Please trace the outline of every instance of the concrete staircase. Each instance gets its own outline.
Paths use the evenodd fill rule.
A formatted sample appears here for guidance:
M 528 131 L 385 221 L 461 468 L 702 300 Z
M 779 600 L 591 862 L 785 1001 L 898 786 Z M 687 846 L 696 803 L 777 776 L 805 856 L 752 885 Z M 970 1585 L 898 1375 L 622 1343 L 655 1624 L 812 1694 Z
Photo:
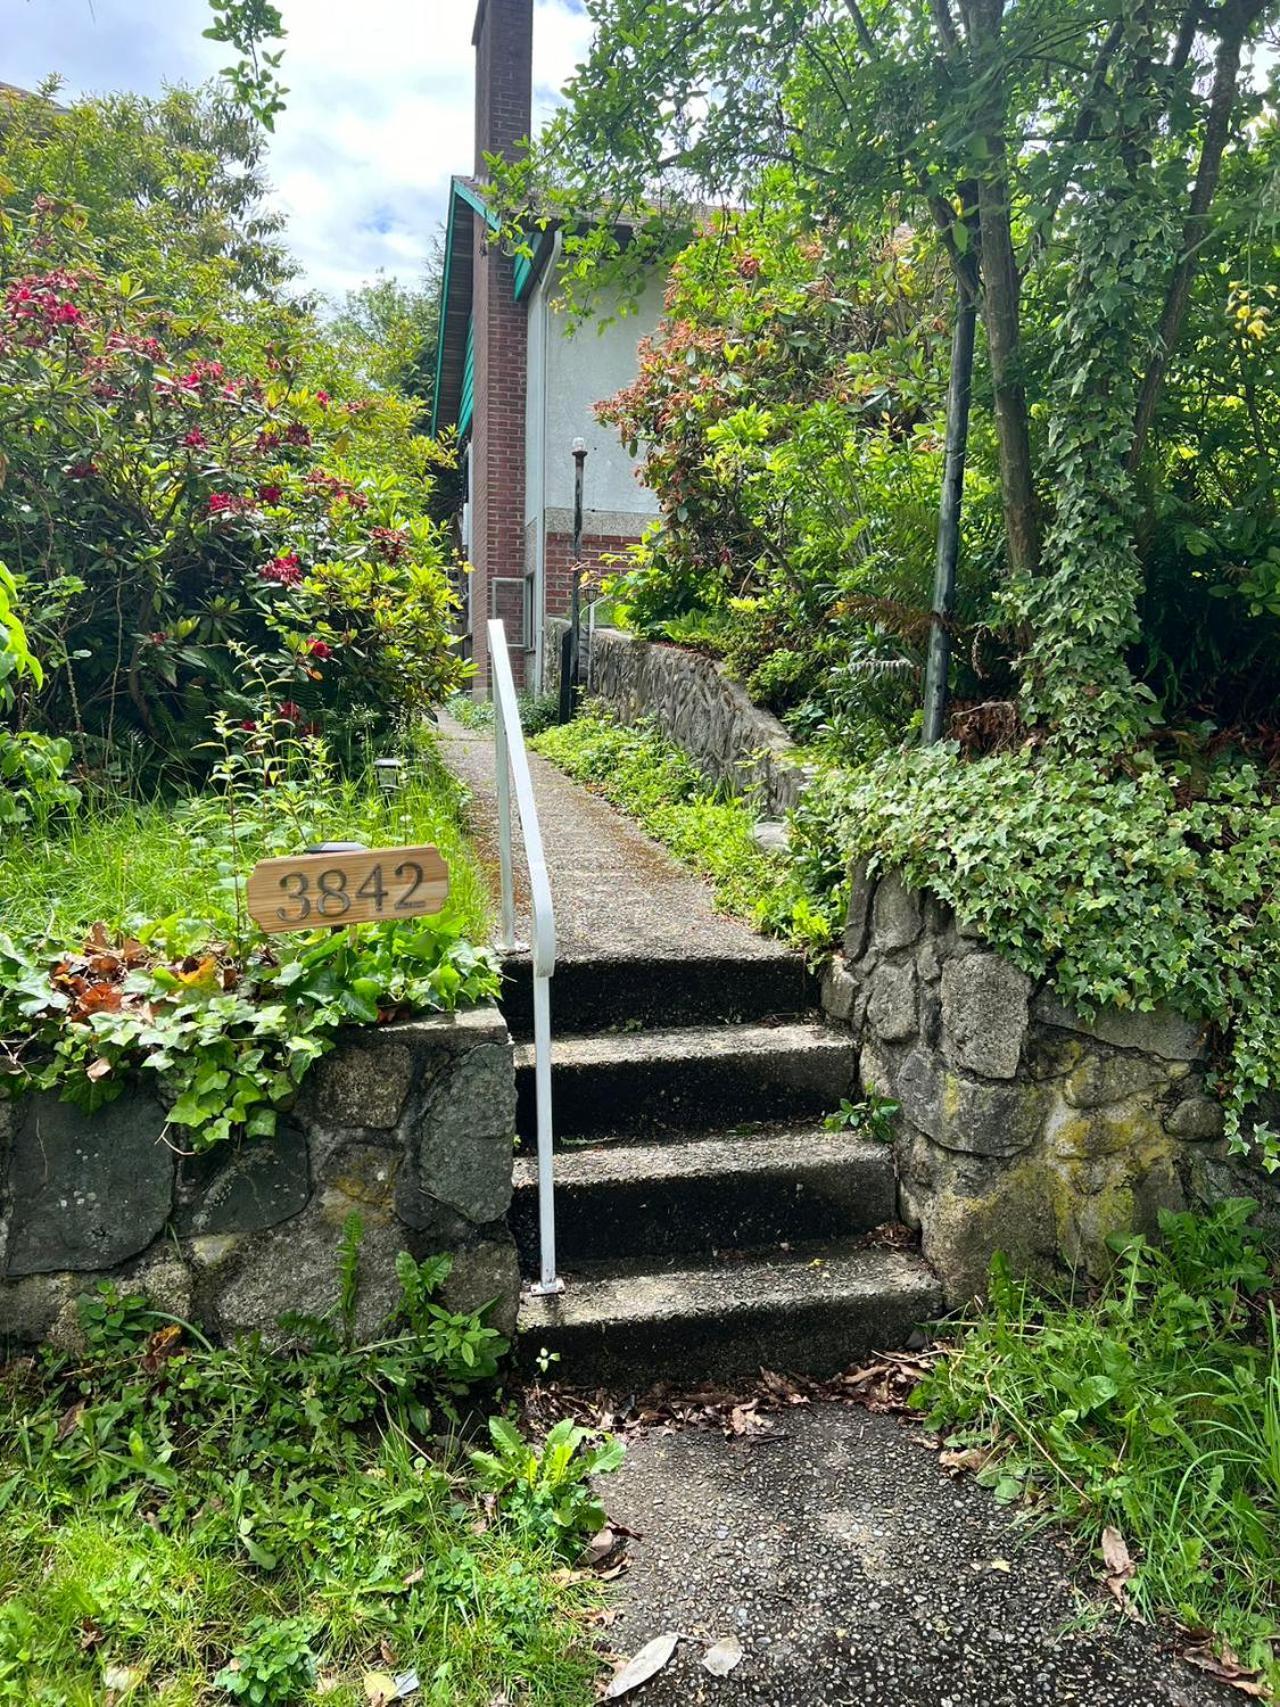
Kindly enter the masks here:
M 893 1165 L 887 1148 L 853 1134 L 826 1132 L 821 1119 L 853 1091 L 854 1054 L 850 1036 L 815 1018 L 811 985 L 798 958 L 780 953 L 746 959 L 651 955 L 562 962 L 552 983 L 559 1265 L 568 1285 L 560 1298 L 523 1298 L 518 1331 L 520 1359 L 528 1368 L 542 1349 L 559 1353 L 558 1377 L 571 1383 L 645 1384 L 747 1374 L 762 1366 L 828 1375 L 878 1347 L 898 1345 L 941 1305 L 936 1281 L 918 1256 L 868 1243 L 863 1236 L 894 1217 Z M 536 1274 L 538 1217 L 527 965 L 514 961 L 504 1009 L 517 1040 L 518 1120 L 522 1149 L 516 1159 L 513 1224 L 525 1274 Z

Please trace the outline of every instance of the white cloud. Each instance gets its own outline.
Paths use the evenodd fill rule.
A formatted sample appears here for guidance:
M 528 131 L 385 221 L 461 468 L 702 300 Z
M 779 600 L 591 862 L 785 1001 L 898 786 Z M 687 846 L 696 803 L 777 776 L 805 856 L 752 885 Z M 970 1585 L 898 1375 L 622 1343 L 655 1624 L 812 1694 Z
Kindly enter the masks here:
M 288 239 L 309 284 L 334 294 L 358 284 L 380 268 L 408 277 L 419 271 L 444 214 L 449 176 L 473 167 L 473 0 L 279 0 L 287 29 L 283 75 L 290 92 L 271 147 L 271 171 L 279 204 L 290 218 Z M 200 81 L 227 61 L 227 49 L 201 38 L 209 16 L 204 0 L 0 0 L 0 39 L 5 39 L 4 79 L 30 87 L 50 71 L 62 72 L 71 94 L 124 88 L 154 94 L 163 81 Z M 577 0 L 537 0 L 534 41 L 535 128 L 546 120 L 559 88 L 588 47 L 589 24 Z

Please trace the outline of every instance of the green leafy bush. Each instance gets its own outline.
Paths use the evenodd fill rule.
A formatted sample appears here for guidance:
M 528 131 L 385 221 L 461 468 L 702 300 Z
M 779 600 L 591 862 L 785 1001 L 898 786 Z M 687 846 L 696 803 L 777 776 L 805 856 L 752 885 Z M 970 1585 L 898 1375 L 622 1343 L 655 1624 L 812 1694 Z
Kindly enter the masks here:
M 827 945 L 832 935 L 831 917 L 810 898 L 786 861 L 761 850 L 753 836 L 754 815 L 745 801 L 712 788 L 695 762 L 647 721 L 630 726 L 615 722 L 602 710 L 586 706 L 571 723 L 551 729 L 536 739 L 537 751 L 635 817 L 648 832 L 668 846 L 677 857 L 711 879 L 718 906 L 780 936 L 816 948 Z
M 1001 1499 L 1069 1520 L 1091 1547 L 1101 1547 L 1110 1528 L 1127 1544 L 1134 1570 L 1117 1585 L 1124 1600 L 1144 1616 L 1170 1612 L 1190 1631 L 1212 1631 L 1273 1687 L 1280 1685 L 1280 1659 L 1275 1650 L 1275 1607 L 1280 1588 L 1280 1330 L 1274 1309 L 1259 1304 L 1276 1277 L 1248 1222 L 1257 1204 L 1238 1198 L 1220 1203 L 1204 1218 L 1163 1213 L 1159 1246 L 1138 1237 L 1118 1243 L 1117 1265 L 1094 1302 L 1044 1297 L 1010 1278 L 1002 1258 L 995 1259 L 986 1310 L 962 1326 L 957 1342 L 916 1391 L 916 1401 Z
M 1280 1166 L 1280 1144 L 1268 1121 L 1271 1094 L 1280 1089 L 1280 806 L 1273 779 L 1248 764 L 1162 765 L 1150 756 L 1136 756 L 1124 774 L 1109 776 L 1090 758 L 1055 757 L 1030 747 L 968 763 L 950 746 L 896 754 L 854 778 L 828 777 L 808 795 L 797 816 L 798 843 L 807 880 L 820 887 L 838 880 L 846 853 L 860 853 L 942 899 L 1014 963 L 1036 978 L 1049 977 L 1063 1001 L 1087 1014 L 1106 1006 L 1144 1009 L 1166 1002 L 1211 1026 L 1217 1049 L 1209 1084 L 1222 1099 L 1234 1148 L 1254 1151 L 1270 1171 Z
M 428 747 L 404 764 L 405 787 L 388 798 L 371 779 L 338 778 L 319 741 L 229 727 L 215 771 L 220 790 L 167 809 L 78 810 L 70 826 L 55 826 L 0 851 L 0 895 L 13 934 L 0 934 L 0 1035 L 7 1045 L 0 1094 L 52 1088 L 90 1112 L 118 1095 L 138 1076 L 155 1086 L 189 1146 L 200 1149 L 233 1136 L 268 1136 L 313 1062 L 333 1046 L 339 1028 L 489 1001 L 499 992 L 500 972 L 490 951 L 474 946 L 487 932 L 488 892 L 460 826 L 461 794 Z M 267 939 L 251 924 L 243 905 L 244 880 L 255 861 L 354 833 L 373 846 L 432 839 L 451 864 L 451 899 L 440 914 L 398 924 L 388 921 L 337 933 L 324 928 Z

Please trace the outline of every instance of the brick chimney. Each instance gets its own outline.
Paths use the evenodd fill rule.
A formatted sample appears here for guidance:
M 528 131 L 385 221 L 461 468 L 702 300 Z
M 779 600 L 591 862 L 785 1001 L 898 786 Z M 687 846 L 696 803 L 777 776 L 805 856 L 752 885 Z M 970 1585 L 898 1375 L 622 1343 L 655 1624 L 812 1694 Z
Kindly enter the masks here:
M 472 39 L 476 52 L 475 110 L 475 176 L 485 178 L 485 154 L 515 155 L 516 145 L 530 133 L 531 117 L 533 0 L 479 0 Z
M 524 680 L 521 580 L 525 571 L 524 504 L 527 323 L 524 305 L 515 301 L 513 261 L 490 238 L 483 219 L 474 220 L 473 323 L 474 345 L 474 403 L 472 441 L 473 656 L 477 666 L 476 693 L 487 694 L 489 679 L 486 622 L 492 616 L 505 620 L 516 684 Z M 532 93 L 532 35 L 534 0 L 479 0 L 473 36 L 476 53 L 475 116 L 477 178 L 486 178 L 485 153 L 514 157 L 530 130 Z

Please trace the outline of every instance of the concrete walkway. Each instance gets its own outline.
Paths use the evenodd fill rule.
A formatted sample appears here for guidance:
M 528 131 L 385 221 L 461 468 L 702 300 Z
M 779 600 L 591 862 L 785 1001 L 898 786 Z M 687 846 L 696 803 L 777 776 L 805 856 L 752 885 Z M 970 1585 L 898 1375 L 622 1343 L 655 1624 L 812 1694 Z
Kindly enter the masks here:
M 713 1433 L 650 1434 L 631 1443 L 623 1470 L 600 1487 L 612 1520 L 639 1532 L 630 1569 L 614 1586 L 609 1645 L 626 1657 L 666 1630 L 688 1635 L 665 1670 L 627 1699 L 642 1707 L 696 1707 L 697 1703 L 783 1707 L 1230 1707 L 1244 1698 L 1179 1662 L 1156 1632 L 1114 1618 L 1084 1630 L 1070 1553 L 1048 1533 L 1030 1539 L 986 1491 L 969 1480 L 950 1481 L 914 1430 L 888 1416 L 826 1402 L 779 1416 L 777 1435 L 727 1440 Z M 700 1664 L 707 1643 L 737 1635 L 745 1655 L 730 1676 L 714 1679 Z
M 560 961 L 687 960 L 786 962 L 795 957 L 783 944 L 760 936 L 744 924 L 716 912 L 709 887 L 607 803 L 594 796 L 536 754 L 529 755 L 547 863 L 554 892 Z M 473 792 L 472 825 L 481 853 L 492 863 L 496 891 L 497 846 L 494 738 L 491 731 L 471 731 L 441 711 L 438 718 L 443 761 Z M 528 925 L 522 851 L 516 855 L 517 902 L 522 935 L 527 939 Z

